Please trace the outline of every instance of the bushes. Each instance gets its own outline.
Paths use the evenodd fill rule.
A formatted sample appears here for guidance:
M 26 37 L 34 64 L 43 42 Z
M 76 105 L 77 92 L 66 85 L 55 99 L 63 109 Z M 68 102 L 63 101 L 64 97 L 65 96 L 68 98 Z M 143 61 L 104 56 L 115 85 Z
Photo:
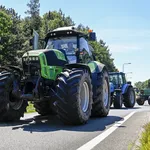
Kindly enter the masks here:
M 145 125 L 144 128 L 144 132 L 143 132 L 141 137 L 140 140 L 140 146 L 136 149 L 141 150 L 150 150 L 150 123 L 149 123 Z

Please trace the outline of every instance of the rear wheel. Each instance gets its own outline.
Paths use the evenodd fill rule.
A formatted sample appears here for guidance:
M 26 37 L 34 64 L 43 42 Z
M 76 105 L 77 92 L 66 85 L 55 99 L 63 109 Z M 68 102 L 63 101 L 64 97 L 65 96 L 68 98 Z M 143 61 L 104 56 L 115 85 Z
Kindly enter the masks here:
M 114 93 L 115 92 L 111 93 L 111 97 L 110 104 L 110 108 L 113 104 L 114 100 Z
M 135 100 L 136 102 L 135 97 L 135 93 L 133 87 L 128 87 L 127 93 L 124 95 L 124 104 L 126 108 L 133 108 L 135 104 Z
M 139 106 L 140 105 L 144 105 L 145 100 L 139 96 L 136 98 L 136 101 Z
M 41 115 L 43 116 L 48 115 L 54 114 L 54 113 L 51 108 L 50 105 L 49 101 L 43 101 L 39 102 L 34 102 L 34 106 L 36 111 Z
M 70 124 L 74 125 L 85 124 L 88 120 L 91 114 L 92 104 L 92 87 L 90 75 L 88 71 L 84 69 L 80 69 L 78 68 L 76 69 L 66 70 L 60 74 L 57 80 L 58 81 L 57 86 L 57 93 L 59 98 L 57 99 L 56 103 L 57 113 L 60 119 L 66 124 Z
M 148 103 L 150 106 L 150 97 L 148 97 Z
M 121 109 L 122 107 L 123 102 L 122 99 L 122 93 L 120 92 L 116 92 L 116 95 L 114 101 L 114 108 L 117 109 Z
M 109 80 L 108 74 L 106 70 L 103 70 L 98 76 L 98 81 L 96 81 L 102 84 L 98 84 L 96 90 L 96 96 L 93 101 L 92 116 L 95 116 L 104 117 L 108 115 L 110 108 L 110 97 L 111 97 L 110 95 Z
M 4 72 L 6 73 L 0 74 L 0 120 L 3 121 L 12 121 L 17 120 L 21 119 L 19 118 L 24 116 L 24 112 L 26 111 L 27 104 L 28 106 L 27 102 L 21 99 L 15 98 L 12 93 L 13 87 L 13 82 L 14 80 L 12 74 L 11 74 L 7 72 L 8 73 Z

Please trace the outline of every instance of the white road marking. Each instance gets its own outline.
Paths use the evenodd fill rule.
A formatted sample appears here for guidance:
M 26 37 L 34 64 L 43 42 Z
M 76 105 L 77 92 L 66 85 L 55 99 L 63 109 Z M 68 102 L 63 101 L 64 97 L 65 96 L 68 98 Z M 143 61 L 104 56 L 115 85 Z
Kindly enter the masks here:
M 111 127 L 105 131 L 94 138 L 76 150 L 91 150 L 92 149 L 101 142 L 113 132 L 126 121 L 136 112 L 131 112 L 131 113 L 126 116 L 125 116 L 123 120 L 119 121 L 116 123 Z

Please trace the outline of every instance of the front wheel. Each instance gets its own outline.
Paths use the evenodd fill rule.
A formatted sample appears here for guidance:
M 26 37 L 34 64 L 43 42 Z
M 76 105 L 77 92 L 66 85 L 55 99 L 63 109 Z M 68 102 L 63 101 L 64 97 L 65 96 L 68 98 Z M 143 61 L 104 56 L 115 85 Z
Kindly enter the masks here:
M 133 87 L 128 87 L 126 94 L 124 96 L 124 104 L 126 108 L 133 108 L 135 104 L 135 100 L 136 102 L 135 97 L 135 93 Z
M 91 114 L 92 104 L 92 95 L 93 95 L 92 91 L 92 87 L 90 75 L 88 71 L 84 69 L 77 68 L 75 69 L 76 68 L 69 70 L 68 69 L 61 73 L 58 78 L 57 81 L 58 82 L 56 87 L 57 89 L 58 98 L 56 102 L 57 113 L 59 118 L 61 119 L 63 123 L 68 124 L 77 125 L 81 124 L 85 124 L 88 120 Z
M 150 97 L 148 97 L 148 103 L 150 106 Z
M 136 101 L 139 106 L 140 105 L 144 105 L 145 100 L 139 96 L 136 98 Z
M 114 108 L 117 109 L 121 109 L 122 107 L 123 102 L 122 97 L 122 93 L 120 92 L 116 92 L 116 95 L 114 101 Z
M 111 95 L 110 94 L 109 79 L 109 78 L 108 74 L 106 70 L 104 70 L 99 74 L 98 75 L 98 79 L 97 83 L 98 83 L 96 90 L 96 96 L 93 100 L 92 116 L 104 117 L 108 115 L 110 108 Z M 102 84 L 99 84 L 100 83 Z
M 47 115 L 51 115 L 55 114 L 55 113 L 50 106 L 50 102 L 48 101 L 41 101 L 39 102 L 34 102 L 34 106 L 36 110 L 39 114 L 43 116 Z

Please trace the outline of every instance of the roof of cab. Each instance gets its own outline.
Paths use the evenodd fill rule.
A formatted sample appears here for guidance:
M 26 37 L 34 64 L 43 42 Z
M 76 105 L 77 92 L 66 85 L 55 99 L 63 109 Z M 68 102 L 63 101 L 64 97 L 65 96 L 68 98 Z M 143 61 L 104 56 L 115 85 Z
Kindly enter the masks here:
M 50 31 L 47 35 L 45 39 L 49 39 L 47 38 L 51 37 L 66 36 L 78 36 L 76 35 L 80 36 L 85 37 L 86 39 L 87 35 L 79 31 L 77 31 L 77 29 L 73 26 L 69 26 L 67 27 L 61 27 L 57 28 L 52 31 Z

